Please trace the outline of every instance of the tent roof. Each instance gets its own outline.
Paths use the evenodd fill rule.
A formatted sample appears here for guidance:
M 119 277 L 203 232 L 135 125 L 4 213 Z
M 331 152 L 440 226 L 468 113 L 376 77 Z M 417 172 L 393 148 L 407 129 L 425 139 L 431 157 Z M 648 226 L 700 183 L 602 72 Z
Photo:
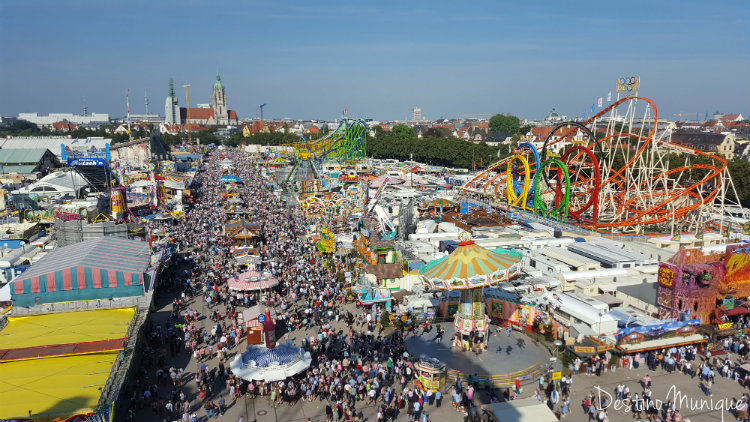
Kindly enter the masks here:
M 146 271 L 150 262 L 150 253 L 148 249 L 148 244 L 142 241 L 110 237 L 102 237 L 81 242 L 52 250 L 24 272 L 22 278 L 27 279 L 43 275 L 66 268 L 70 268 L 79 266 L 101 268 L 111 270 L 135 273 L 142 273 Z
M 425 270 L 423 275 L 428 278 L 435 278 L 444 280 L 448 280 L 456 278 L 466 279 L 479 275 L 481 276 L 490 275 L 498 271 L 502 271 L 521 261 L 520 254 L 509 251 L 505 254 L 500 253 L 488 250 L 480 246 L 473 242 L 460 242 L 458 248 L 446 258 L 436 265 Z
M 439 198 L 429 204 L 432 207 L 438 207 L 447 208 L 454 207 L 455 205 L 456 204 L 443 198 Z

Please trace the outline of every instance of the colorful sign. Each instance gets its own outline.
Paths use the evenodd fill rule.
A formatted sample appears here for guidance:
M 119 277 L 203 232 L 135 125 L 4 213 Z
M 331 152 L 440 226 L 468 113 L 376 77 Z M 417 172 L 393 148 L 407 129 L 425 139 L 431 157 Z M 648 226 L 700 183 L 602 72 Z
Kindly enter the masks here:
M 667 267 L 663 266 L 659 268 L 658 277 L 658 284 L 664 287 L 673 288 L 674 277 L 674 273 L 672 269 Z
M 640 87 L 640 76 L 631 76 L 627 77 L 620 78 L 616 80 L 616 88 L 617 92 L 629 92 L 638 91 Z
M 562 372 L 560 371 L 555 371 L 557 372 L 553 372 L 551 378 L 553 380 L 560 380 L 562 375 Z
M 666 336 L 670 336 L 691 334 L 701 323 L 701 319 L 694 319 L 683 321 L 672 321 L 659 324 L 620 329 L 617 333 L 618 343 L 631 342 L 635 337 L 629 337 L 635 334 L 644 339 L 642 340 L 650 340 L 660 338 Z
M 726 273 L 721 283 L 724 290 L 737 292 L 732 295 L 738 297 L 748 296 L 750 289 L 750 248 L 746 245 L 741 244 L 739 245 L 732 245 L 727 247 L 726 261 Z
M 718 329 L 720 330 L 724 330 L 729 329 L 733 327 L 734 322 L 728 322 L 726 323 L 718 324 Z
M 103 167 L 107 165 L 107 160 L 104 158 L 68 158 L 67 162 L 69 167 Z

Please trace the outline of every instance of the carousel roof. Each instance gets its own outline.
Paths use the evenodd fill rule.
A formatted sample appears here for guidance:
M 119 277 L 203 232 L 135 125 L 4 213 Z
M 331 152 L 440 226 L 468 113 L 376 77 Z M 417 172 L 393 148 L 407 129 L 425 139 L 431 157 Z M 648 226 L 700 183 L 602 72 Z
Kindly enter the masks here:
M 519 252 L 512 250 L 496 249 L 492 251 L 486 249 L 469 240 L 462 240 L 455 251 L 448 256 L 436 262 L 432 262 L 423 267 L 422 274 L 434 288 L 443 289 L 457 289 L 487 286 L 506 280 L 519 272 L 522 256 Z
M 230 364 L 230 368 L 235 375 L 247 380 L 280 381 L 305 370 L 310 366 L 312 359 L 310 353 L 290 344 L 276 344 L 274 349 L 269 349 L 263 346 L 249 346 L 245 352 L 237 356 Z
M 441 208 L 447 208 L 454 207 L 455 205 L 456 204 L 443 198 L 439 198 L 429 204 L 430 207 Z

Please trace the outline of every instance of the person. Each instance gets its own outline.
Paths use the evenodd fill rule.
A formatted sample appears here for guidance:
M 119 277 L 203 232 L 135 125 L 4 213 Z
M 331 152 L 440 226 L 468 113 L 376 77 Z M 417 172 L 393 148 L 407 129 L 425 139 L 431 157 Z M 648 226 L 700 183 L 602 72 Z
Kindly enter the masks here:
M 442 398 L 442 394 L 440 390 L 438 390 L 435 394 L 436 409 L 441 407 Z
M 569 397 L 565 397 L 567 398 L 562 402 L 561 409 L 561 418 L 565 418 L 569 412 L 569 407 L 570 399 Z
M 713 382 L 711 378 L 708 378 L 705 384 L 705 390 L 707 396 L 712 397 L 712 388 Z

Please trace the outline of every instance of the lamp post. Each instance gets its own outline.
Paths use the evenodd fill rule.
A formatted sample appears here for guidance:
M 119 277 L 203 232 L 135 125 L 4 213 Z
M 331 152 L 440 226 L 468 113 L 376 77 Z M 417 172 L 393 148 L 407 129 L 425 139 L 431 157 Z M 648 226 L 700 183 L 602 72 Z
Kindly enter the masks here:
M 557 359 L 559 352 L 559 347 L 563 345 L 563 342 L 560 340 L 558 339 L 553 342 L 553 343 L 555 346 L 555 359 Z

